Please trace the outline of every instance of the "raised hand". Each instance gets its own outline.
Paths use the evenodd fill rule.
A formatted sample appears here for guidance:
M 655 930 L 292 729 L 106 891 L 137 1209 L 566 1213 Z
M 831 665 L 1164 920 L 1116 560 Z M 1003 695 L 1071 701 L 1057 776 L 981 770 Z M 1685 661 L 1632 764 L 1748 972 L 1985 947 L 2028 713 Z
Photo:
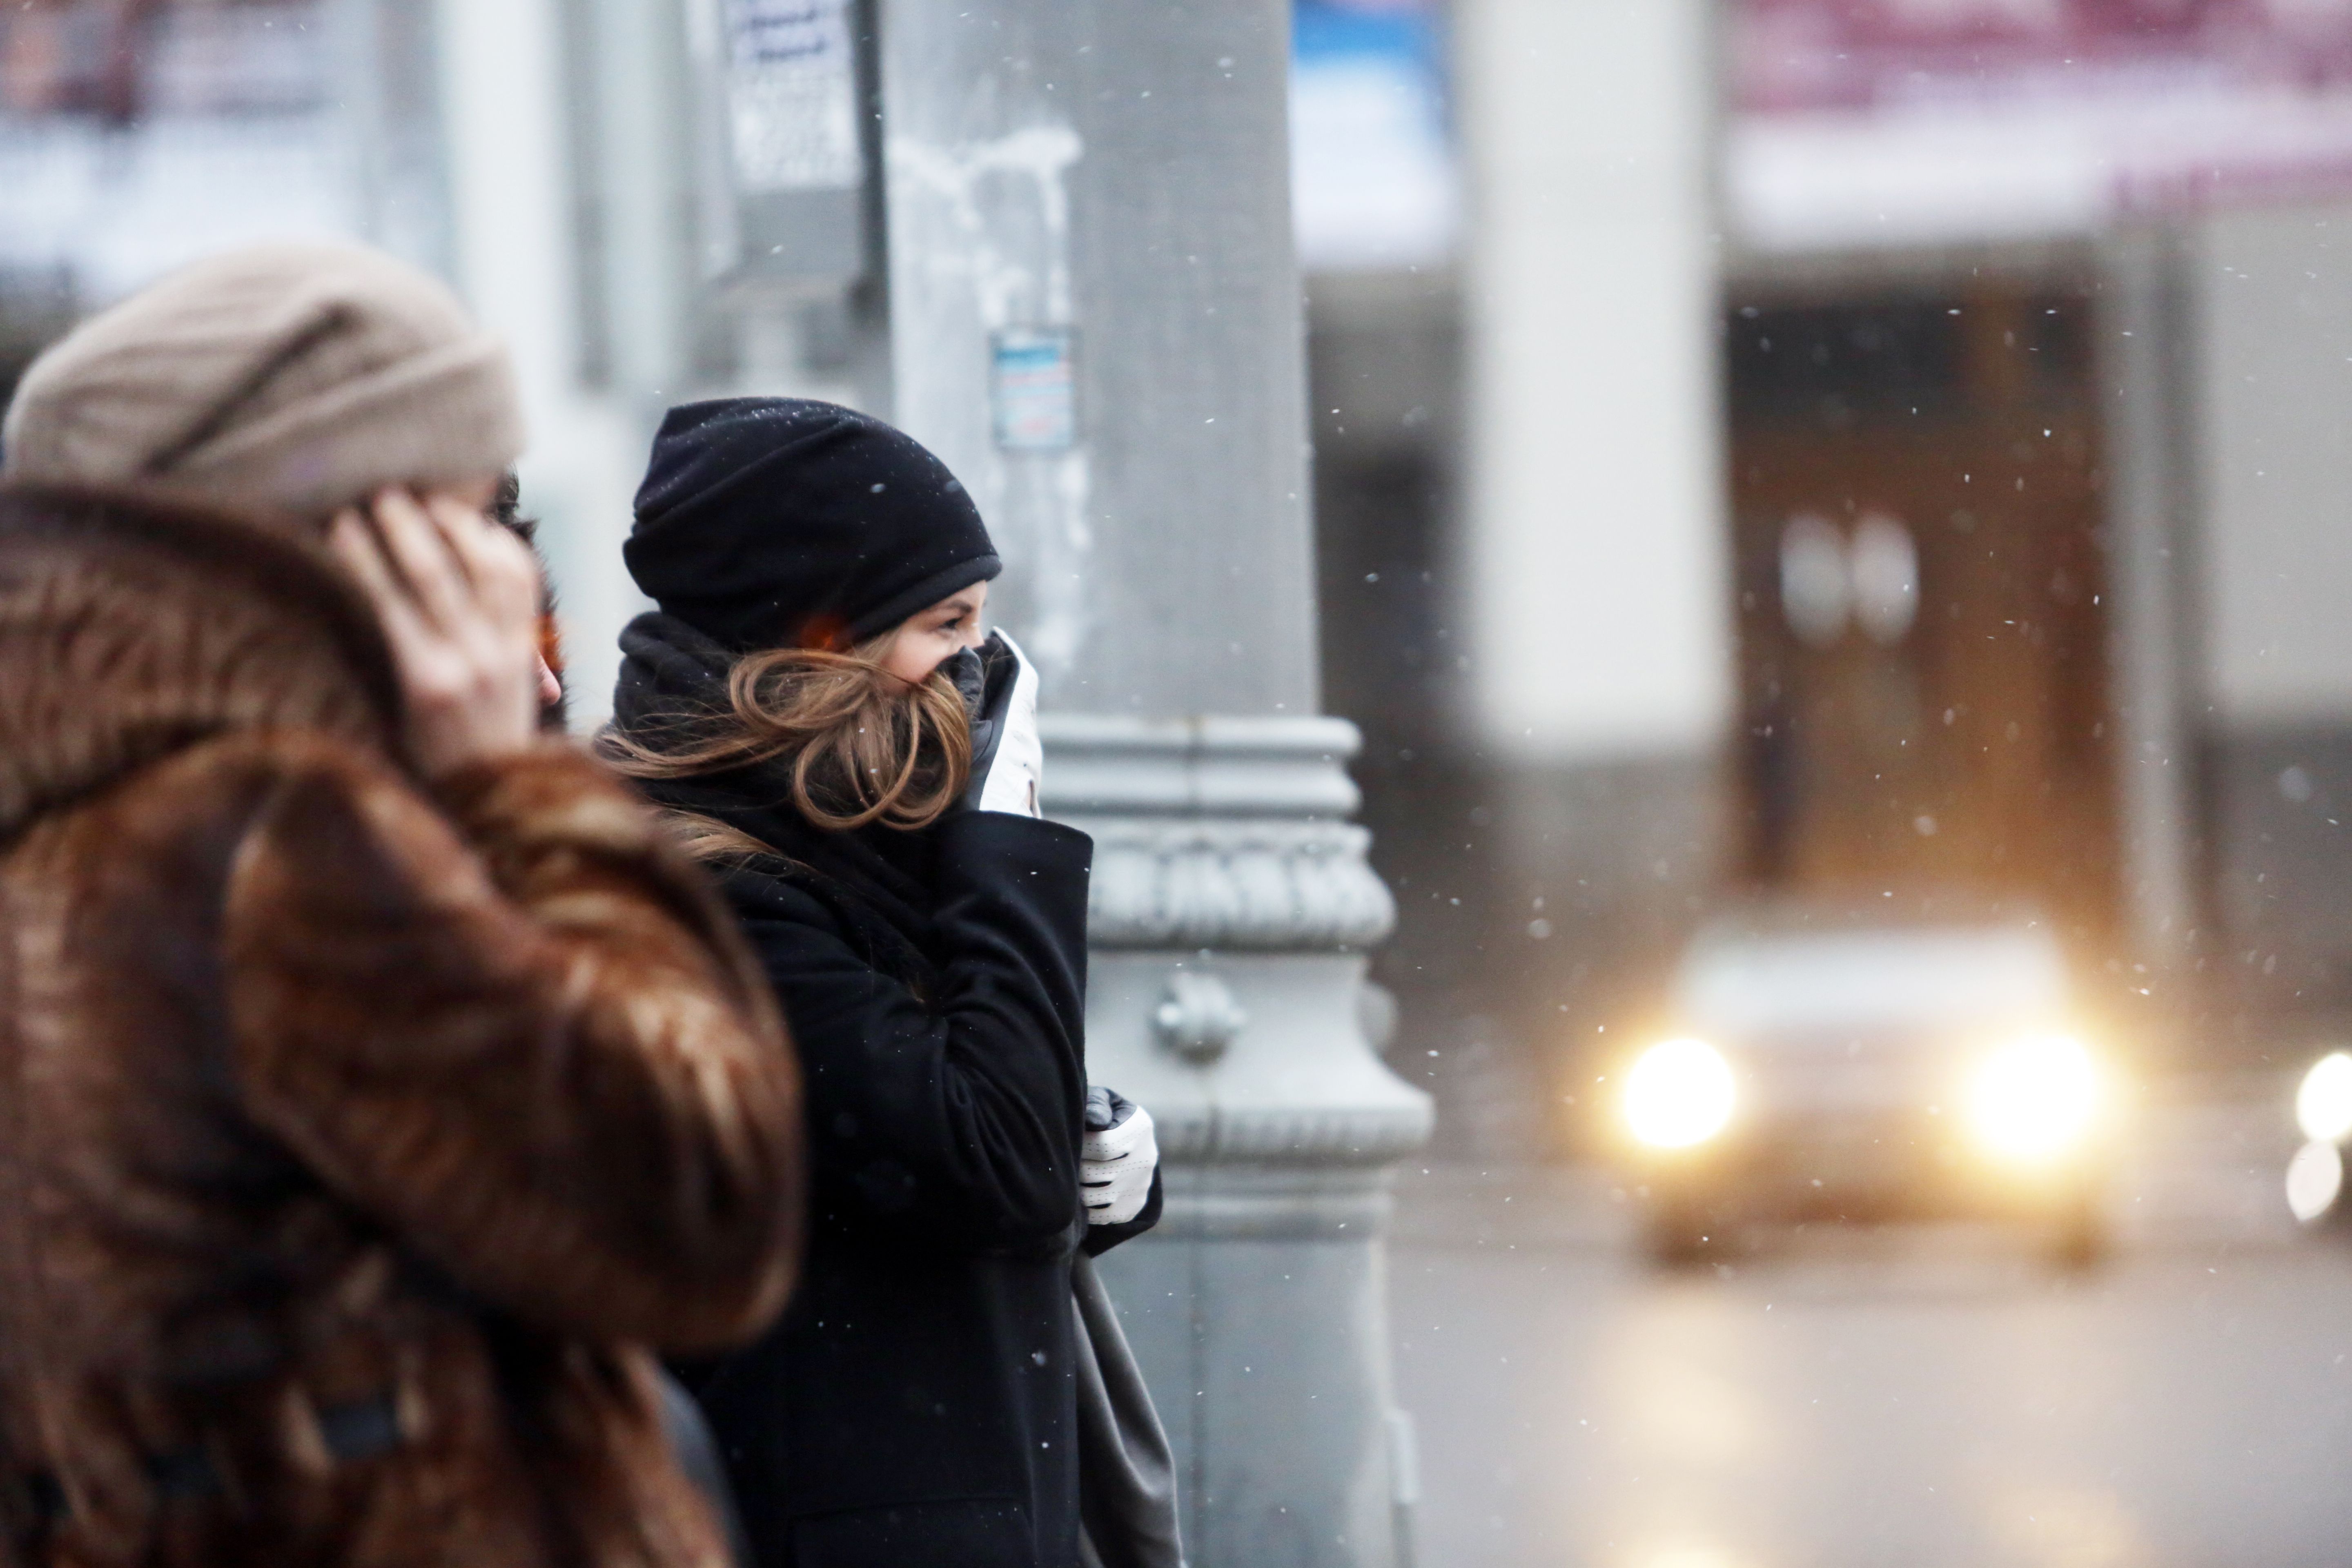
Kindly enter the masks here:
M 460 497 L 441 490 L 421 498 L 403 489 L 380 491 L 364 512 L 353 508 L 338 515 L 331 528 L 329 546 L 373 601 L 399 668 L 407 707 L 408 740 L 413 757 L 429 776 L 527 748 L 535 737 L 540 687 L 538 574 L 527 547 Z

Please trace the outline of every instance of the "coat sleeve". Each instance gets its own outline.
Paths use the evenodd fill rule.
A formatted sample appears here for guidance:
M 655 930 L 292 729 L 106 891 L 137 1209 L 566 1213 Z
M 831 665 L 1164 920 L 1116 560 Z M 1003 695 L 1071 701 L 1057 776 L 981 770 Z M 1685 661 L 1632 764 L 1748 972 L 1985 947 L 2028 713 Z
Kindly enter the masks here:
M 782 1305 L 796 1261 L 804 1198 L 795 1069 L 772 1003 L 728 912 L 634 799 L 585 756 L 551 743 L 443 780 L 436 804 L 380 764 L 320 745 L 292 757 L 247 828 L 229 874 L 223 943 L 237 1086 L 248 1111 L 333 1186 L 469 1289 L 530 1320 L 566 1331 L 677 1350 L 708 1349 L 757 1333 Z
M 738 901 L 790 1021 L 805 1074 L 818 1208 L 838 1221 L 919 1226 L 927 1238 L 978 1249 L 1044 1246 L 1068 1233 L 1078 1215 L 1077 1167 L 1084 1095 L 1085 922 L 1092 840 L 1067 826 L 992 812 L 950 816 L 938 830 L 934 922 L 945 952 L 933 994 L 921 998 L 867 963 L 817 900 L 791 889 L 778 900 Z

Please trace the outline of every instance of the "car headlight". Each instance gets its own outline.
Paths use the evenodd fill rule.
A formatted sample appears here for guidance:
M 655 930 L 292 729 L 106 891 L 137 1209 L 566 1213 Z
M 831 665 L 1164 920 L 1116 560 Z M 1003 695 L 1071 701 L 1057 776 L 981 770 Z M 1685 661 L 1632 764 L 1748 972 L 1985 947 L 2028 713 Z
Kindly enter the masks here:
M 2052 1035 L 2020 1039 L 2000 1047 L 1983 1059 L 1969 1088 L 1968 1105 L 1971 1130 L 1980 1146 L 2005 1160 L 2032 1163 L 2059 1157 L 2076 1146 L 2089 1131 L 2098 1110 L 2100 1088 L 2095 1064 L 2081 1043 L 2068 1037 Z
M 1627 1078 L 1623 1096 L 1624 1116 L 1635 1140 L 1660 1149 L 1687 1148 L 1717 1136 L 1729 1121 L 1735 1103 L 1734 1074 L 1721 1053 L 1705 1042 L 1688 1037 L 1664 1041 L 1649 1048 L 1634 1063 Z
M 2334 1205 L 2342 1190 L 2345 1173 L 2342 1155 L 2334 1141 L 2315 1140 L 2304 1145 L 2291 1160 L 2285 1177 L 2285 1194 L 2290 1207 L 2297 1220 L 2307 1224 L 2325 1216 Z
M 2339 1050 L 2323 1057 L 2308 1069 L 2298 1089 L 2295 1103 L 2296 1121 L 2306 1140 L 2317 1142 L 2340 1143 L 2352 1132 L 2352 1056 Z

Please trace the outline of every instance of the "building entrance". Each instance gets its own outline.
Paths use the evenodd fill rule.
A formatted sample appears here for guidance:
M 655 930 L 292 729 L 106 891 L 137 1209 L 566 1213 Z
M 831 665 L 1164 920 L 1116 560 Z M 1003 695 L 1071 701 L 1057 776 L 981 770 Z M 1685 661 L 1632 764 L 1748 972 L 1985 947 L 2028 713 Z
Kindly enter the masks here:
M 1952 891 L 2050 911 L 2077 941 L 2097 941 L 2116 918 L 2115 827 L 2106 729 L 2099 439 L 2091 376 L 2088 298 L 2077 292 L 1976 287 L 1961 294 L 1736 302 L 1727 317 L 1743 742 L 1738 756 L 1744 825 L 1738 864 L 1756 890 L 1848 900 Z

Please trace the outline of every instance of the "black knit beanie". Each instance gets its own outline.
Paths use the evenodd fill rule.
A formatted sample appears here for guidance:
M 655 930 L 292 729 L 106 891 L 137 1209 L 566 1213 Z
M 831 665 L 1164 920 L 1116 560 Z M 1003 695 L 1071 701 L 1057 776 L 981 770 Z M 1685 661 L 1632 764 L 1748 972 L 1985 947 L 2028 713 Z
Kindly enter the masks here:
M 887 630 L 911 614 L 999 573 L 1002 565 L 977 510 L 965 489 L 934 455 L 894 427 L 845 407 L 808 400 L 733 397 L 671 408 L 655 441 L 624 555 L 631 575 L 661 609 L 736 652 L 775 647 L 846 646 Z

